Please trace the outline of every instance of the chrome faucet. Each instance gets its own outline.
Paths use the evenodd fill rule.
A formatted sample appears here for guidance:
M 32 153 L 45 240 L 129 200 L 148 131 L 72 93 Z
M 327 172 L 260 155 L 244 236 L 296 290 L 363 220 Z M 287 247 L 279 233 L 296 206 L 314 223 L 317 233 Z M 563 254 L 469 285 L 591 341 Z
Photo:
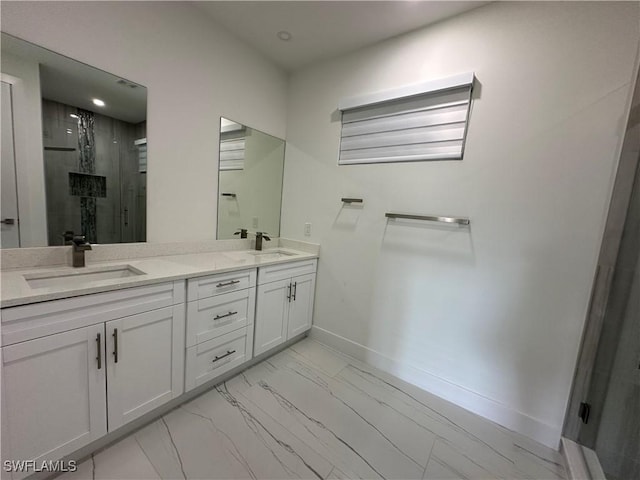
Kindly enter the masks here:
M 264 232 L 256 232 L 255 234 L 256 238 L 255 245 L 256 250 L 261 251 L 262 249 L 263 243 L 263 239 L 267 241 L 271 240 L 269 236 Z
M 91 245 L 86 241 L 85 235 L 77 235 L 73 237 L 72 244 L 72 266 L 76 268 L 81 267 L 85 267 L 85 251 L 92 249 Z

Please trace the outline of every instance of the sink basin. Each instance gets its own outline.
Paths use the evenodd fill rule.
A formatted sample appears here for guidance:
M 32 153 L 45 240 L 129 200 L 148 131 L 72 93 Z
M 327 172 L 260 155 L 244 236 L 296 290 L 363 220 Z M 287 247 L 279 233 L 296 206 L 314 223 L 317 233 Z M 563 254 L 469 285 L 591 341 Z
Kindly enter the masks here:
M 54 271 L 41 274 L 27 274 L 23 276 L 31 288 L 72 287 L 78 287 L 106 280 L 120 279 L 137 276 L 146 274 L 144 272 L 130 265 L 117 265 L 108 267 L 84 268 L 71 271 L 67 269 L 56 272 Z
M 296 253 L 289 252 L 284 250 L 274 249 L 268 249 L 270 250 L 256 251 L 251 251 L 247 253 L 255 256 L 261 260 L 275 260 L 292 256 L 296 256 Z

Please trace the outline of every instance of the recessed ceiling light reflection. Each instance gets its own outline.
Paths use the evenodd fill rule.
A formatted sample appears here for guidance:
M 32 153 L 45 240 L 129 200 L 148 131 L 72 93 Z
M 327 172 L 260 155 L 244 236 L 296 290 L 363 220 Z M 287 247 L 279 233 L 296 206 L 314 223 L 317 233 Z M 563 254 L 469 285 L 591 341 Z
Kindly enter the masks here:
M 94 105 L 101 107 L 103 107 L 105 106 L 105 102 L 102 100 L 95 98 L 92 101 Z
M 75 119 L 79 119 L 79 116 L 75 114 L 70 114 L 70 117 Z

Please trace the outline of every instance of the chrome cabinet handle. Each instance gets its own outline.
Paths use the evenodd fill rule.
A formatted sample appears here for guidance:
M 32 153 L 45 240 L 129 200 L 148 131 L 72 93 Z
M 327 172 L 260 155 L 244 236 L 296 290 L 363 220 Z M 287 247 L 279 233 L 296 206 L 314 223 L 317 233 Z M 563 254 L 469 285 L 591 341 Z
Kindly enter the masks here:
M 16 223 L 14 218 L 7 218 L 3 220 L 0 220 L 0 224 L 13 225 Z
M 292 296 L 294 301 L 296 300 L 297 286 L 297 282 L 294 282 L 293 287 L 294 288 Z
M 218 320 L 224 318 L 234 315 L 238 313 L 237 311 L 229 311 L 228 313 L 220 315 L 216 315 L 214 318 L 214 320 Z
M 218 288 L 233 285 L 241 282 L 238 280 L 233 280 L 232 281 L 221 283 L 219 283 L 215 286 Z
M 235 350 L 228 350 L 227 353 L 219 356 L 215 356 L 212 362 L 213 363 L 217 362 L 218 361 L 235 353 L 237 351 Z
M 291 300 L 291 297 L 292 287 L 291 283 L 287 286 L 288 290 L 287 298 L 290 304 Z
M 96 338 L 97 348 L 97 358 L 96 356 L 98 370 L 101 369 L 102 365 L 101 340 L 101 335 L 102 334 L 98 333 Z
M 114 349 L 113 353 L 114 357 L 114 363 L 118 363 L 118 340 L 117 329 L 114 329 L 114 331 L 112 335 L 114 339 Z

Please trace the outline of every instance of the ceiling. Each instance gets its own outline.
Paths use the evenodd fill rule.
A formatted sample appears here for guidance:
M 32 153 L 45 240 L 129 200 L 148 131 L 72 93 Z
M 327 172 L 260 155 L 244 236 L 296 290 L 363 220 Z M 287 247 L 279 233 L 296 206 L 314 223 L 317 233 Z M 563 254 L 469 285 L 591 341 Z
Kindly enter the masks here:
M 263 54 L 285 70 L 290 72 L 315 62 L 344 54 L 433 23 L 483 5 L 490 2 L 469 1 L 314 1 L 299 0 L 295 1 L 197 1 L 193 3 L 231 33 Z M 282 41 L 276 36 L 279 31 L 288 31 L 292 37 L 289 41 Z

